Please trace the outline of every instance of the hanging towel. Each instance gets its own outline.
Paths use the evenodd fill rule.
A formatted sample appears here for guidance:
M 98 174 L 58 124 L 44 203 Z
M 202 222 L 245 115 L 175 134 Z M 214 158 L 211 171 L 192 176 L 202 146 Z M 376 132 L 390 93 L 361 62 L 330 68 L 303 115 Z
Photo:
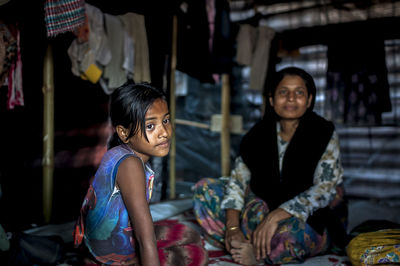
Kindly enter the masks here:
M 250 79 L 250 88 L 258 90 L 263 91 L 264 85 L 266 79 L 268 68 L 269 58 L 270 52 L 271 42 L 275 35 L 275 31 L 271 28 L 267 26 L 259 26 L 258 31 L 258 36 L 256 46 L 253 57 L 251 66 Z
M 112 56 L 111 60 L 107 66 L 105 66 L 104 71 L 103 77 L 100 83 L 105 93 L 110 94 L 112 93 L 114 89 L 122 85 L 127 81 L 127 77 L 123 68 L 124 54 L 123 55 L 124 35 L 124 30 L 122 22 L 118 16 L 111 15 L 105 13 L 105 18 L 106 30 L 108 45 L 111 51 Z
M 254 52 L 255 48 L 255 44 L 257 37 L 257 28 L 249 24 L 241 24 L 237 36 L 237 46 L 236 59 L 237 63 L 241 65 L 250 66 L 250 65 L 252 61 L 252 56 Z
M 100 9 L 96 7 L 86 4 L 85 7 L 89 22 L 89 44 L 92 50 L 94 50 L 96 55 L 96 61 L 100 63 L 103 66 L 107 65 L 111 61 L 112 55 L 109 47 L 107 41 L 107 37 L 104 26 L 104 15 Z
M 254 27 L 247 24 L 241 25 L 237 36 L 238 46 L 236 59 L 239 64 L 251 66 L 250 79 L 250 89 L 263 91 L 265 80 L 267 75 L 271 42 L 275 35 L 275 31 L 271 28 L 267 26 Z
M 123 69 L 125 70 L 126 74 L 129 79 L 134 80 L 133 74 L 134 72 L 134 62 L 135 54 L 134 41 L 131 37 L 127 32 L 128 31 L 124 31 L 124 54 Z
M 149 53 L 147 35 L 145 25 L 145 18 L 143 15 L 132 13 L 128 13 L 120 16 L 123 23 L 125 30 L 132 39 L 134 43 L 134 59 L 133 80 L 136 82 L 151 82 L 150 68 L 149 59 Z
M 45 5 L 45 20 L 47 32 L 48 37 L 56 36 L 57 34 L 64 33 L 70 31 L 74 31 L 78 27 L 84 24 L 85 18 L 85 0 L 46 0 Z

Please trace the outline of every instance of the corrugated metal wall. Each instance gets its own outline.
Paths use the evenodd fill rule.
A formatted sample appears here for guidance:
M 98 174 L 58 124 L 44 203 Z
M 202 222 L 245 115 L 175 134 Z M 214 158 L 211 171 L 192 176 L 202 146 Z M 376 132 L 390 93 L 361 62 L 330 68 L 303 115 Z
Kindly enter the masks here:
M 400 199 L 400 128 L 399 124 L 400 108 L 400 40 L 389 40 L 385 41 L 386 63 L 388 70 L 388 77 L 392 107 L 392 112 L 383 113 L 382 118 L 383 126 L 359 126 L 347 125 L 336 123 L 337 130 L 340 138 L 342 162 L 344 167 L 345 182 L 347 195 L 354 197 L 366 197 L 382 199 Z M 294 65 L 302 68 L 309 72 L 315 79 L 318 91 L 316 101 L 315 111 L 320 114 L 326 117 L 329 112 L 325 105 L 326 80 L 327 64 L 327 47 L 322 45 L 304 47 L 299 50 L 299 56 L 293 57 L 284 57 L 281 63 L 277 65 L 277 70 L 289 65 Z

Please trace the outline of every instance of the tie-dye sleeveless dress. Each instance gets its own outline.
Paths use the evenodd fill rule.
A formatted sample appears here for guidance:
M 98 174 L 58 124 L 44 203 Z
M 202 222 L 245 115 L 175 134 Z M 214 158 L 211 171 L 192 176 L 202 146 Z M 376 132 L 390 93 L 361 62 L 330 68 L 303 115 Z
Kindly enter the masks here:
M 130 264 L 138 263 L 138 257 L 136 253 L 134 236 L 129 217 L 128 212 L 123 201 L 121 193 L 116 186 L 116 178 L 119 165 L 127 158 L 131 156 L 138 156 L 133 152 L 128 145 L 122 144 L 111 149 L 106 152 L 85 197 L 81 210 L 81 215 L 78 221 L 79 230 L 84 234 L 84 241 L 91 254 L 100 263 L 113 265 Z M 207 254 L 201 244 L 201 240 L 199 235 L 185 225 L 174 222 L 163 222 L 155 224 L 155 228 L 158 250 L 161 265 L 169 265 L 169 260 L 178 258 L 182 261 L 192 262 L 191 254 L 196 254 L 196 259 L 201 258 L 195 265 L 201 265 L 202 261 L 206 262 Z M 146 181 L 146 198 L 149 203 L 152 195 L 153 187 L 154 173 L 147 162 L 144 166 Z M 168 239 L 168 235 L 172 232 L 180 237 L 172 239 Z M 78 244 L 76 234 L 77 230 L 75 230 L 75 244 Z M 159 239 L 164 239 L 161 246 Z

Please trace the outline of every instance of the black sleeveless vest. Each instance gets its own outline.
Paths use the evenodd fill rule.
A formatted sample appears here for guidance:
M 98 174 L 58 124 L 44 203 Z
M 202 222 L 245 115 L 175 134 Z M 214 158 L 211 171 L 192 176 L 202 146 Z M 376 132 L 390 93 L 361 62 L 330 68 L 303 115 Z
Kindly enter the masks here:
M 279 171 L 279 161 L 276 126 L 276 120 L 273 116 L 269 116 L 256 124 L 243 138 L 240 147 L 240 154 L 243 160 L 251 172 L 250 187 L 253 192 L 267 203 L 270 211 L 276 209 L 280 204 L 293 198 L 313 185 L 314 171 L 332 136 L 334 129 L 333 123 L 328 121 L 311 111 L 307 111 L 301 119 L 294 135 L 289 143 L 284 156 L 282 168 L 282 172 Z

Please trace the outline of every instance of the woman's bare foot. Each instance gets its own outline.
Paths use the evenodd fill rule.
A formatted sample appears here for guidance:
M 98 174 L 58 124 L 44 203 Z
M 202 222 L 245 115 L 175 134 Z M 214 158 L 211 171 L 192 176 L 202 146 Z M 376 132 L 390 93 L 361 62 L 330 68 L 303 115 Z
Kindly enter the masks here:
M 231 252 L 233 260 L 237 263 L 239 263 L 245 265 L 255 265 L 259 263 L 256 258 L 252 244 L 248 242 L 240 242 L 234 239 L 231 243 L 232 249 L 231 247 Z

